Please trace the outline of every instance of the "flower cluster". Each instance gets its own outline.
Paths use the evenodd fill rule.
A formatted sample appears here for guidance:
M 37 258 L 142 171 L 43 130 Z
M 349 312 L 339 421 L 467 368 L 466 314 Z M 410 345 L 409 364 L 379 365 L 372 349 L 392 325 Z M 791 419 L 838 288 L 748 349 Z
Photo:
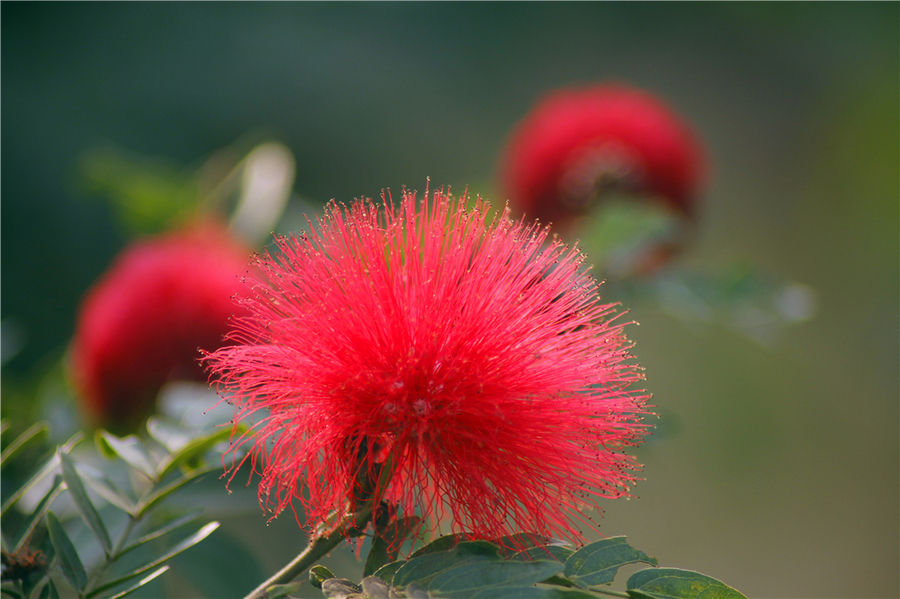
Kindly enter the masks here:
M 510 199 L 530 217 L 552 222 L 565 228 L 573 219 L 582 214 L 605 192 L 615 190 L 652 196 L 683 216 L 693 217 L 695 202 L 704 180 L 704 160 L 701 148 L 690 128 L 660 100 L 642 91 L 618 84 L 603 84 L 555 91 L 545 97 L 518 125 L 512 134 L 501 162 L 501 183 Z
M 489 538 L 525 529 L 575 539 L 580 537 L 579 521 L 592 526 L 585 510 L 600 499 L 627 495 L 640 466 L 623 450 L 643 440 L 646 395 L 629 387 L 643 376 L 629 355 L 630 348 L 614 306 L 600 302 L 596 281 L 588 274 L 579 251 L 549 238 L 546 227 L 510 219 L 508 209 L 497 215 L 479 200 L 467 209 L 467 197 L 455 199 L 443 191 L 427 197 L 421 200 L 406 191 L 396 206 L 388 194 L 382 205 L 363 199 L 346 206 L 331 202 L 322 218 L 303 235 L 276 239 L 277 251 L 262 255 L 257 262 L 263 276 L 240 303 L 249 315 L 236 319 L 231 343 L 206 357 L 221 394 L 236 405 L 236 421 L 255 422 L 234 444 L 255 443 L 247 458 L 262 476 L 259 499 L 277 514 L 299 499 L 310 525 L 324 521 L 330 512 L 355 509 L 368 500 L 384 500 L 431 521 L 452 515 L 453 528 Z
M 139 241 L 126 248 L 111 267 L 87 294 L 80 309 L 70 359 L 72 377 L 90 415 L 99 423 L 121 429 L 132 428 L 152 407 L 163 383 L 173 379 L 208 380 L 199 362 L 199 348 L 214 350 L 220 346 L 235 308 L 232 298 L 242 287 L 239 276 L 247 267 L 250 251 L 236 242 L 218 222 L 208 221 L 160 237 Z

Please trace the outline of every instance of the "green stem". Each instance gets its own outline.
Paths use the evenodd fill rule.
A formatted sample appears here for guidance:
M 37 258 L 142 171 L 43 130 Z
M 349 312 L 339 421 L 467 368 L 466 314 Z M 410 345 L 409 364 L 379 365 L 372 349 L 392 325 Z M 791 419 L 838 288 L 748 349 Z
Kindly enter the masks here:
M 312 539 L 308 546 L 286 566 L 247 595 L 245 599 L 265 599 L 267 589 L 272 586 L 289 583 L 313 565 L 320 559 L 337 546 L 341 541 L 347 537 L 347 531 L 352 528 L 365 528 L 372 516 L 372 506 L 370 502 L 358 511 L 345 517 L 329 530 Z
M 88 584 L 83 591 L 87 594 L 97 585 L 108 568 L 118 557 L 123 547 L 137 523 L 140 520 L 130 515 L 122 534 L 108 555 L 106 555 L 104 560 L 92 574 Z

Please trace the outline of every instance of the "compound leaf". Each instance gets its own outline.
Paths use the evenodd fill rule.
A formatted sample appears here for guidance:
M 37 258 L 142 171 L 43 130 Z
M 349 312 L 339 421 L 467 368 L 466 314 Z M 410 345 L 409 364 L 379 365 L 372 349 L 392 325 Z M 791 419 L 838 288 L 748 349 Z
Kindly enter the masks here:
M 88 599 L 124 583 L 160 565 L 164 562 L 178 554 L 195 545 L 204 539 L 220 526 L 219 522 L 214 521 L 206 525 L 196 532 L 176 545 L 160 557 L 130 573 L 108 582 L 90 591 L 86 596 Z

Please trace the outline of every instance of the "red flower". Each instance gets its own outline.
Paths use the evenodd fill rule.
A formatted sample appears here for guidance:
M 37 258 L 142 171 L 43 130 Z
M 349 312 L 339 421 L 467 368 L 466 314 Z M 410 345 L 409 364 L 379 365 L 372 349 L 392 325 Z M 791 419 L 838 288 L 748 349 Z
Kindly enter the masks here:
M 564 226 L 587 209 L 599 194 L 612 188 L 635 193 L 653 195 L 684 216 L 692 216 L 696 199 L 703 181 L 704 162 L 701 147 L 686 124 L 658 99 L 644 92 L 621 85 L 606 84 L 555 91 L 544 98 L 517 126 L 505 151 L 501 164 L 501 182 L 510 198 L 531 218 L 538 218 Z
M 71 353 L 72 377 L 93 417 L 104 424 L 130 429 L 151 409 L 162 384 L 173 379 L 208 380 L 200 364 L 198 348 L 213 350 L 221 346 L 235 307 L 232 297 L 242 286 L 239 276 L 248 266 L 250 251 L 239 244 L 218 224 L 204 223 L 185 230 L 138 242 L 125 249 L 110 268 L 88 293 L 81 306 Z
M 630 346 L 610 305 L 600 303 L 595 280 L 585 272 L 579 252 L 549 238 L 547 228 L 510 220 L 508 211 L 485 222 L 488 206 L 479 200 L 473 209 L 441 192 L 430 201 L 416 203 L 415 194 L 405 192 L 399 208 L 358 199 L 349 208 L 331 203 L 315 232 L 276 240 L 279 254 L 263 256 L 258 263 L 270 283 L 259 283 L 244 303 L 252 315 L 237 320 L 233 346 L 220 349 L 207 358 L 226 398 L 236 403 L 238 420 L 260 415 L 253 431 L 235 442 L 236 448 L 254 436 L 257 449 L 249 455 L 255 471 L 261 469 L 260 500 L 278 513 L 298 498 L 305 506 L 311 525 L 323 521 L 331 511 L 352 508 L 373 495 L 430 519 L 452 514 L 455 528 L 490 538 L 519 528 L 574 538 L 580 533 L 571 518 L 586 522 L 582 509 L 602 498 L 626 495 L 638 466 L 622 449 L 640 441 L 646 430 L 641 422 L 646 396 L 628 390 L 629 384 L 642 378 L 638 367 L 628 364 Z

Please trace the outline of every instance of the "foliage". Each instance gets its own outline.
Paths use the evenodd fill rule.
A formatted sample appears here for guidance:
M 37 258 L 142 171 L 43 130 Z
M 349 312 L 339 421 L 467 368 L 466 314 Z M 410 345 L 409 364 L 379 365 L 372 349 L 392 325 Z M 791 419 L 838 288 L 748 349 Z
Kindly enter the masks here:
M 94 435 L 99 455 L 87 448 L 75 455 L 84 436 L 81 432 L 57 448 L 40 447 L 52 453 L 42 466 L 4 498 L 2 506 L 3 594 L 16 599 L 35 597 L 47 599 L 72 592 L 80 599 L 126 596 L 169 570 L 168 560 L 201 542 L 220 526 L 216 521 L 196 526 L 202 509 L 186 513 L 161 505 L 174 494 L 214 470 L 221 470 L 221 452 L 215 447 L 227 439 L 232 430 L 192 431 L 156 416 L 147 423 L 149 438 L 118 437 L 101 429 Z M 39 422 L 10 442 L 3 450 L 1 465 L 5 468 L 25 453 L 24 448 L 40 445 L 47 435 L 48 424 Z M 112 478 L 124 479 L 130 483 L 130 491 L 121 490 Z M 80 531 L 86 528 L 97 543 L 86 542 Z M 56 502 L 62 495 L 69 502 Z
M 466 535 L 450 535 L 441 537 L 411 554 L 408 560 L 396 561 L 385 565 L 358 583 L 336 577 L 324 567 L 316 566 L 310 572 L 310 582 L 321 589 L 328 599 L 449 599 L 462 598 L 485 599 L 588 599 L 612 595 L 634 599 L 691 599 L 695 598 L 742 599 L 744 595 L 715 579 L 696 572 L 671 568 L 657 568 L 657 560 L 627 544 L 624 537 L 609 537 L 573 551 L 564 542 L 531 534 L 521 534 L 492 541 L 470 541 Z M 638 571 L 627 579 L 624 591 L 610 589 L 620 567 L 636 563 L 646 563 L 655 567 Z M 268 588 L 267 597 L 283 597 L 294 591 L 297 585 L 280 585 Z

